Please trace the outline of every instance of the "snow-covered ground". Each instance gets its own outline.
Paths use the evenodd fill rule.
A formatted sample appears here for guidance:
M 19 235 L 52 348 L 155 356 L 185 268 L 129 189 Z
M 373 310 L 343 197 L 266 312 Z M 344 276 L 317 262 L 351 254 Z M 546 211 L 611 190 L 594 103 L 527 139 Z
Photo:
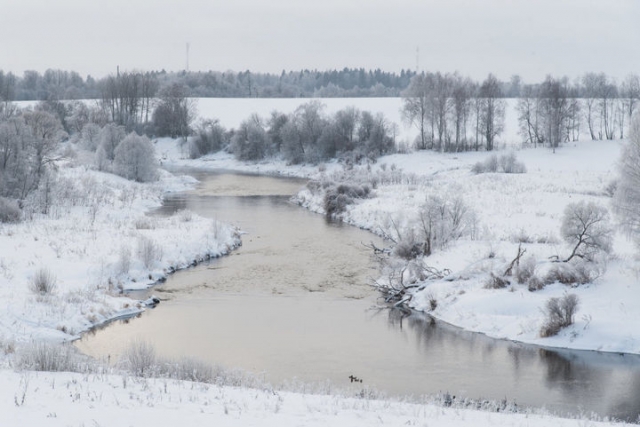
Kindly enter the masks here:
M 351 427 L 376 425 L 395 426 L 405 425 L 438 427 L 475 426 L 582 427 L 595 427 L 620 424 L 572 419 L 562 419 L 543 414 L 482 411 L 431 403 L 408 403 L 373 399 L 364 392 L 364 397 L 350 397 L 337 394 L 313 394 L 279 391 L 266 387 L 249 389 L 162 379 L 151 379 L 102 374 L 80 374 L 37 372 L 13 372 L 0 370 L 0 423 L 4 426 L 153 426 L 159 427 L 180 425 L 191 426 L 347 426 Z
M 148 211 L 161 205 L 163 195 L 168 191 L 185 190 L 194 186 L 195 180 L 163 172 L 160 181 L 152 184 L 139 184 L 71 162 L 62 166 L 57 180 L 52 186 L 54 203 L 50 206 L 48 214 L 35 213 L 32 219 L 16 224 L 1 224 L 0 234 L 0 343 L 4 347 L 35 340 L 69 341 L 76 338 L 82 332 L 111 319 L 136 314 L 145 308 L 144 304 L 121 295 L 123 291 L 145 287 L 163 278 L 172 270 L 187 267 L 195 260 L 226 254 L 240 242 L 236 231 L 225 225 L 188 212 L 180 212 L 168 218 L 147 216 Z M 39 271 L 47 271 L 56 287 L 51 292 L 39 293 L 32 290 L 32 281 Z

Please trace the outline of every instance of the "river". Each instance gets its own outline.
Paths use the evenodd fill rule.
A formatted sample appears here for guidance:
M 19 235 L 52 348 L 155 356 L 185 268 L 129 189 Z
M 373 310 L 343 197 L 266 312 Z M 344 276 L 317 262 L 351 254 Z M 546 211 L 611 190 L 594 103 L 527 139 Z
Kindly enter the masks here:
M 251 372 L 275 383 L 297 380 L 307 382 L 329 382 L 338 387 L 371 387 L 390 395 L 420 395 L 447 392 L 460 397 L 512 401 L 521 406 L 535 406 L 561 413 L 592 413 L 635 421 L 640 413 L 640 356 L 574 351 L 554 351 L 488 338 L 480 334 L 464 332 L 419 313 L 410 314 L 378 308 L 377 296 L 369 284 L 377 275 L 376 265 L 364 243 L 384 244 L 367 231 L 328 221 L 289 202 L 289 198 L 305 183 L 300 180 L 217 172 L 194 174 L 202 183 L 195 191 L 169 196 L 155 215 L 167 215 L 180 209 L 189 209 L 199 214 L 237 225 L 244 231 L 242 247 L 225 257 L 174 274 L 163 284 L 150 291 L 163 300 L 158 307 L 129 322 L 117 322 L 84 337 L 76 346 L 93 357 L 115 360 L 129 343 L 138 338 L 153 344 L 160 356 L 174 357 L 187 356 Z M 362 379 L 362 385 L 350 384 L 350 374 Z

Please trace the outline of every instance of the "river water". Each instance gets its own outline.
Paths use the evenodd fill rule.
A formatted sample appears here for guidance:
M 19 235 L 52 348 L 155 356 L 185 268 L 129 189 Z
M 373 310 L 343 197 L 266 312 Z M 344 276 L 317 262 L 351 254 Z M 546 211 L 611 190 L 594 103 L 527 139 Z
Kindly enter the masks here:
M 244 231 L 243 246 L 229 256 L 177 273 L 151 292 L 164 301 L 156 308 L 131 321 L 114 323 L 81 339 L 76 345 L 88 355 L 114 360 L 134 339 L 142 339 L 154 345 L 159 355 L 170 357 L 190 356 L 216 364 L 247 370 L 275 383 L 287 381 L 330 382 L 335 386 L 357 388 L 349 381 L 350 374 L 364 380 L 361 386 L 373 387 L 389 395 L 419 395 L 445 392 L 470 398 L 515 401 L 518 405 L 543 407 L 558 413 L 591 413 L 634 421 L 640 413 L 640 356 L 571 351 L 551 351 L 465 332 L 417 313 L 410 314 L 377 308 L 378 302 L 370 284 L 378 273 L 370 252 L 362 243 L 383 244 L 370 233 L 350 226 L 327 222 L 323 217 L 295 206 L 288 200 L 305 182 L 300 180 L 224 173 L 195 174 L 202 183 L 196 191 L 169 196 L 155 215 L 167 215 L 179 209 L 189 209 L 202 215 L 237 225 Z

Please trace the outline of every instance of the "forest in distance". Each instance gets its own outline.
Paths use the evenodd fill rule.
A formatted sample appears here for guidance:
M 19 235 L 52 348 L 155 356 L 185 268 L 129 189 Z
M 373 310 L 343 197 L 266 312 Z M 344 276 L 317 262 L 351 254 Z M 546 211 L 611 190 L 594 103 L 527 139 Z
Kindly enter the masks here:
M 478 90 L 482 82 L 475 81 L 458 72 L 452 73 L 428 72 L 403 69 L 398 73 L 379 70 L 367 70 L 363 68 L 344 68 L 340 70 L 309 70 L 283 71 L 279 74 L 244 71 L 181 71 L 177 72 L 157 71 L 121 70 L 104 77 L 83 76 L 76 71 L 48 69 L 42 73 L 34 70 L 24 71 L 22 75 L 0 69 L 0 101 L 99 99 L 115 79 L 127 79 L 132 87 L 155 94 L 165 87 L 178 83 L 186 87 L 190 97 L 198 98 L 215 97 L 249 98 L 350 97 L 398 97 L 408 88 L 412 78 L 418 74 L 463 81 Z M 581 98 L 590 96 L 593 84 L 604 86 L 611 97 L 623 97 L 637 85 L 638 76 L 634 73 L 619 81 L 603 73 L 588 72 L 579 77 L 553 76 L 570 89 L 573 97 Z M 506 80 L 499 80 L 500 97 L 515 98 L 543 83 L 541 82 L 526 82 L 517 74 Z

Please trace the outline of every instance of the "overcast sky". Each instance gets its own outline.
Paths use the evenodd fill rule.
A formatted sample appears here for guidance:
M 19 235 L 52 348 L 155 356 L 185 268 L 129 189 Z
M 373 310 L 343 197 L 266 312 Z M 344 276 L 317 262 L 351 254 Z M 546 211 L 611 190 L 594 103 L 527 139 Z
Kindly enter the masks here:
M 525 81 L 539 81 L 547 74 L 575 77 L 587 71 L 602 71 L 619 79 L 632 72 L 640 73 L 640 0 L 178 0 L 0 0 L 0 69 L 20 74 L 28 68 L 42 72 L 48 68 L 70 69 L 99 78 L 115 71 L 117 65 L 122 70 L 183 70 L 186 66 L 186 43 L 190 43 L 189 70 L 242 70 L 277 72 L 287 70 L 359 67 L 396 71 L 416 68 L 416 51 L 419 47 L 419 69 L 433 71 L 458 71 L 479 80 L 492 71 L 502 80 L 519 73 Z

